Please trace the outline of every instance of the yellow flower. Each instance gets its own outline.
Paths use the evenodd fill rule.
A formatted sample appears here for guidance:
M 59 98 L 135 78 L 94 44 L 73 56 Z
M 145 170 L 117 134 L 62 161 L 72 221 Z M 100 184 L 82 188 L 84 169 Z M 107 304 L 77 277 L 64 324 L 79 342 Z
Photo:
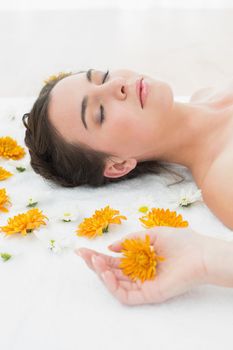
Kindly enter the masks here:
M 146 280 L 154 279 L 156 272 L 156 268 L 158 261 L 164 261 L 165 258 L 156 254 L 154 247 L 150 245 L 150 236 L 146 234 L 145 240 L 139 238 L 127 239 L 122 243 L 123 249 L 120 251 L 126 256 L 121 258 L 119 266 L 124 274 L 128 276 L 134 281 L 138 278 L 143 282 Z
M 59 80 L 72 74 L 72 72 L 59 72 L 58 74 L 54 74 L 49 76 L 48 78 L 44 80 L 44 84 L 52 83 L 54 81 Z
M 19 146 L 15 140 L 9 136 L 5 136 L 7 137 L 0 137 L 0 156 L 8 159 L 11 158 L 15 160 L 17 160 L 25 156 L 25 151 L 23 147 Z
M 11 204 L 11 203 L 7 194 L 6 193 L 6 189 L 2 188 L 4 189 L 0 189 L 0 211 L 4 212 L 8 212 L 9 211 L 6 207 L 5 209 L 5 205 L 10 204 Z
M 8 235 L 14 234 L 16 233 L 20 233 L 23 235 L 25 235 L 30 232 L 37 228 L 41 225 L 46 225 L 46 224 L 43 219 L 48 219 L 44 214 L 43 216 L 42 211 L 39 211 L 38 208 L 33 208 L 22 214 L 18 214 L 18 215 L 8 219 L 8 225 L 6 226 L 0 226 L 0 231 L 4 232 Z
M 92 217 L 88 218 L 85 218 L 76 231 L 78 236 L 85 236 L 89 238 L 93 238 L 97 236 L 101 236 L 104 232 L 108 232 L 108 228 L 109 224 L 121 224 L 121 219 L 127 220 L 128 219 L 124 216 L 119 215 L 115 216 L 117 214 L 119 214 L 119 211 L 113 209 L 108 206 L 104 208 L 99 210 L 96 210 Z
M 0 181 L 4 180 L 8 178 L 13 175 L 13 174 L 8 171 L 2 167 L 0 165 Z
M 184 227 L 188 226 L 188 222 L 187 221 L 183 221 L 182 215 L 181 214 L 177 216 L 177 213 L 174 211 L 170 211 L 169 209 L 163 210 L 165 209 L 156 208 L 152 208 L 150 212 L 146 215 L 144 216 L 139 219 L 144 225 L 144 226 L 148 228 L 156 226 L 165 226 L 180 227 Z

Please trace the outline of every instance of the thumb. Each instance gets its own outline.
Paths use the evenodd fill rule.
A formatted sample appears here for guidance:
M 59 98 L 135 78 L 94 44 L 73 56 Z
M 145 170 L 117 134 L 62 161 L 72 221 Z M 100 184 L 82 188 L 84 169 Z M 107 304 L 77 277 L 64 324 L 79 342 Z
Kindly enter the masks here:
M 108 249 L 116 252 L 120 252 L 122 248 L 123 248 L 121 242 L 122 244 L 123 240 L 121 241 L 117 241 L 108 246 Z

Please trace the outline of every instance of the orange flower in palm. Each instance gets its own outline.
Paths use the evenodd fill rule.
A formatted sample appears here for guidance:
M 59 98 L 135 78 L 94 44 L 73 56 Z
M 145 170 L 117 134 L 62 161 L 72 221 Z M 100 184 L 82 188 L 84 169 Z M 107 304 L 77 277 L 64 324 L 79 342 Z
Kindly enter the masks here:
M 6 192 L 6 189 L 2 188 L 4 189 L 0 189 L 0 211 L 4 212 L 8 212 L 9 210 L 6 208 L 5 207 L 6 205 L 11 204 L 11 203 L 8 196 Z
M 119 214 L 119 211 L 113 209 L 108 206 L 104 208 L 99 210 L 96 210 L 92 217 L 88 218 L 85 218 L 81 224 L 79 226 L 76 232 L 78 236 L 84 236 L 88 238 L 94 238 L 94 237 L 103 235 L 103 233 L 108 232 L 109 224 L 121 224 L 121 219 L 127 220 L 126 216 L 118 215 L 115 214 Z
M 181 214 L 177 215 L 176 211 L 170 211 L 169 209 L 163 210 L 165 209 L 156 208 L 152 208 L 151 211 L 144 216 L 139 219 L 144 225 L 144 226 L 148 228 L 156 226 L 163 226 L 182 227 L 186 227 L 188 226 L 188 222 L 183 220 L 182 216 Z
M 165 258 L 156 254 L 154 247 L 150 245 L 150 236 L 146 234 L 145 241 L 139 237 L 131 239 L 127 239 L 122 242 L 123 249 L 120 250 L 125 256 L 121 258 L 119 266 L 122 270 L 124 274 L 128 276 L 134 281 L 139 278 L 143 282 L 146 280 L 150 280 L 155 278 L 156 272 L 156 268 L 159 260 L 164 262 Z
M 17 233 L 21 233 L 23 235 L 27 235 L 27 233 L 31 232 L 42 225 L 46 225 L 44 219 L 49 219 L 37 208 L 33 208 L 22 214 L 18 214 L 18 215 L 8 219 L 8 225 L 6 226 L 2 226 L 0 227 L 0 231 L 5 232 L 5 234 L 9 235 Z
M 13 174 L 9 172 L 5 169 L 2 167 L 0 167 L 0 181 L 4 180 L 8 178 L 13 175 Z
M 20 159 L 25 156 L 25 151 L 23 147 L 19 146 L 15 140 L 9 136 L 5 136 L 7 137 L 0 137 L 0 156 L 8 159 L 10 158 L 14 160 L 16 160 Z

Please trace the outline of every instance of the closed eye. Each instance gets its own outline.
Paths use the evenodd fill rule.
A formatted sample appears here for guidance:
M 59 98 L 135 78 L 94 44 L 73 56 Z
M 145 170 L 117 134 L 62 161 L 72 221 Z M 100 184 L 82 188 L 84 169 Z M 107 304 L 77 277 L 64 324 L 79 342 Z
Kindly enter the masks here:
M 100 107 L 100 124 L 102 124 L 105 119 L 105 113 L 104 108 L 101 104 Z M 109 77 L 109 70 L 105 73 L 102 83 L 104 83 Z

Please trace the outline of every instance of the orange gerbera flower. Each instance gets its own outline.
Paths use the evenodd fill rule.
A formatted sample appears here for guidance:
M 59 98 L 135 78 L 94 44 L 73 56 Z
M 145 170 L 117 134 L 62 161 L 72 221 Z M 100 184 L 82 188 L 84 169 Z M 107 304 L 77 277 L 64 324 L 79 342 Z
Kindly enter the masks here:
M 94 215 L 93 216 L 89 218 L 85 218 L 76 231 L 78 236 L 85 236 L 89 238 L 94 238 L 94 237 L 103 235 L 103 233 L 108 232 L 109 224 L 121 224 L 121 219 L 127 220 L 128 219 L 124 216 L 119 215 L 115 216 L 117 214 L 119 214 L 119 211 L 113 209 L 108 206 L 104 208 L 99 210 L 96 210 Z
M 5 136 L 7 137 L 0 137 L 0 156 L 8 159 L 10 158 L 14 160 L 17 160 L 25 156 L 25 151 L 23 147 L 19 146 L 15 140 L 9 136 Z
M 0 181 L 2 181 L 8 178 L 13 175 L 13 174 L 8 171 L 2 167 L 0 165 Z
M 9 210 L 6 208 L 5 207 L 6 205 L 11 204 L 11 203 L 8 196 L 6 192 L 6 189 L 2 188 L 4 189 L 0 189 L 0 211 L 4 212 L 8 212 Z
M 164 261 L 165 258 L 156 254 L 154 247 L 150 245 L 150 236 L 146 234 L 145 241 L 139 237 L 130 239 L 126 239 L 126 240 L 122 242 L 123 249 L 120 250 L 125 256 L 121 258 L 121 261 L 119 265 L 125 275 L 129 276 L 133 281 L 139 279 L 143 282 L 146 280 L 150 280 L 155 278 L 156 272 L 156 267 L 159 261 Z
M 22 233 L 20 234 L 25 235 L 28 233 L 41 226 L 42 224 L 45 225 L 44 219 L 49 219 L 37 208 L 33 208 L 22 214 L 18 214 L 18 215 L 8 219 L 8 225 L 6 226 L 2 226 L 0 227 L 0 231 L 4 232 L 8 235 L 14 234 L 17 233 Z
M 152 208 L 151 211 L 144 216 L 139 219 L 144 225 L 144 226 L 148 228 L 156 226 L 165 226 L 180 227 L 184 227 L 188 226 L 188 222 L 187 221 L 183 221 L 182 215 L 181 214 L 177 215 L 176 211 L 170 211 L 169 209 L 163 210 L 165 209 L 156 208 Z

